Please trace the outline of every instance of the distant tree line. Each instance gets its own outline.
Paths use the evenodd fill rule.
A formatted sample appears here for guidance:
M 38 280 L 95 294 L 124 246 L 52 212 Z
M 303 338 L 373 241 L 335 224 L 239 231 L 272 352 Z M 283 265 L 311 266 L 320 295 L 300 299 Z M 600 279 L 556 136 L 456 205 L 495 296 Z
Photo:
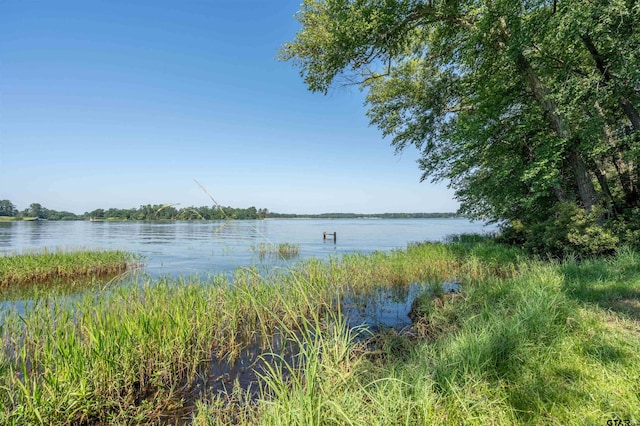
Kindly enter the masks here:
M 142 205 L 138 208 L 122 209 L 113 208 L 105 209 L 98 209 L 79 215 L 71 212 L 51 210 L 38 203 L 33 203 L 27 208 L 20 212 L 10 200 L 0 200 L 0 217 L 7 217 L 19 220 L 31 218 L 36 218 L 46 220 L 86 220 L 95 219 L 119 221 L 124 220 L 150 221 L 155 220 L 224 220 L 228 219 L 245 220 L 252 220 L 270 218 L 331 218 L 335 219 L 344 218 L 440 218 L 461 217 L 455 213 L 393 213 L 371 214 L 349 213 L 297 214 L 275 213 L 263 208 L 259 209 L 252 206 L 247 208 L 239 208 L 215 206 L 210 206 L 175 208 L 176 204 L 150 205 L 152 204 Z
M 97 209 L 90 212 L 86 212 L 81 216 L 86 219 L 92 218 L 97 219 L 124 220 L 215 220 L 236 219 L 241 220 L 250 219 L 264 219 L 269 213 L 267 209 L 258 209 L 252 206 L 248 208 L 218 207 L 218 206 L 211 207 L 205 206 L 198 207 L 192 206 L 178 209 L 172 204 L 159 205 L 155 204 L 153 205 L 142 205 L 138 208 L 124 209 L 119 209 L 111 208 L 106 210 L 102 209 Z
M 349 213 L 333 213 L 311 214 L 299 214 L 277 213 L 272 212 L 268 214 L 270 218 L 329 218 L 333 219 L 346 218 L 380 218 L 391 219 L 414 218 L 445 218 L 462 217 L 459 214 L 450 212 L 448 213 L 391 213 L 371 214 Z
M 19 220 L 29 218 L 35 218 L 51 220 L 81 220 L 83 217 L 71 212 L 51 210 L 44 207 L 38 203 L 33 203 L 27 208 L 21 211 L 20 212 L 10 200 L 0 200 L 0 217 L 11 217 Z
M 10 200 L 0 200 L 0 217 L 11 217 L 19 220 L 27 218 L 35 218 L 49 220 L 87 220 L 92 219 L 115 220 L 212 220 L 239 219 L 264 219 L 269 213 L 267 209 L 257 209 L 253 206 L 248 208 L 221 207 L 214 206 L 188 207 L 177 209 L 173 204 L 155 205 L 142 205 L 138 208 L 122 209 L 113 208 L 105 209 L 100 208 L 80 215 L 65 211 L 59 211 L 48 209 L 38 203 L 34 203 L 20 212 Z

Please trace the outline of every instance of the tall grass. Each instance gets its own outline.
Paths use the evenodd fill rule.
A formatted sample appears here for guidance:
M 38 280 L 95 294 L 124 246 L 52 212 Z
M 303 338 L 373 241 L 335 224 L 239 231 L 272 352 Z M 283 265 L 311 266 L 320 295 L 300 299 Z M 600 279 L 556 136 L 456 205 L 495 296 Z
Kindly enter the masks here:
M 362 291 L 390 281 L 403 282 L 437 274 L 442 266 L 435 268 L 403 264 L 401 253 L 381 254 L 370 257 L 354 255 L 343 260 L 334 259 L 329 265 L 311 260 L 287 272 L 265 279 L 252 270 L 238 270 L 231 282 L 221 276 L 209 284 L 193 281 L 149 283 L 143 287 L 118 288 L 107 294 L 89 295 L 72 303 L 44 299 L 27 308 L 23 315 L 8 313 L 4 317 L 3 332 L 7 367 L 3 378 L 4 402 L 8 422 L 29 423 L 41 421 L 65 423 L 114 420 L 159 416 L 201 373 L 201 368 L 214 353 L 217 358 L 234 360 L 248 343 L 258 337 L 267 345 L 271 336 L 281 327 L 298 328 L 300 319 L 328 309 L 335 304 L 347 285 Z
M 343 424 L 366 425 L 410 424 L 470 424 L 474 425 L 545 424 L 579 425 L 586 424 L 607 424 L 607 420 L 622 419 L 634 424 L 639 421 L 640 339 L 639 314 L 632 318 L 629 311 L 612 311 L 606 304 L 609 300 L 586 290 L 590 287 L 637 301 L 640 288 L 640 271 L 634 261 L 637 255 L 624 250 L 614 259 L 601 259 L 579 264 L 574 262 L 550 263 L 528 260 L 524 264 L 513 265 L 510 248 L 476 246 L 468 248 L 468 258 L 460 257 L 459 247 L 450 247 L 462 265 L 456 272 L 463 277 L 464 292 L 455 296 L 434 292 L 426 294 L 417 302 L 416 323 L 410 333 L 379 336 L 365 347 L 343 328 L 339 313 L 330 319 L 313 319 L 298 338 L 301 349 L 298 365 L 282 363 L 270 371 L 259 404 L 241 404 L 233 411 L 242 415 L 232 418 L 235 424 Z M 229 420 L 224 412 L 209 410 L 212 406 L 201 402 L 195 424 L 221 424 Z M 501 249 L 503 262 L 494 260 Z M 505 278 L 506 271 L 519 271 Z M 420 335 L 421 328 L 429 331 Z
M 221 275 L 206 283 L 196 279 L 166 280 L 116 288 L 105 293 L 91 294 L 70 301 L 53 297 L 36 301 L 21 314 L 11 311 L 5 312 L 2 319 L 5 368 L 0 383 L 0 397 L 5 410 L 0 416 L 0 422 L 17 424 L 45 422 L 61 423 L 118 421 L 143 417 L 157 419 L 194 382 L 202 378 L 202 370 L 214 354 L 217 359 L 234 360 L 250 342 L 261 341 L 267 347 L 271 337 L 282 328 L 299 329 L 301 320 L 336 307 L 347 285 L 364 291 L 394 281 L 405 281 L 432 278 L 445 272 L 441 265 L 435 269 L 426 263 L 411 262 L 421 249 L 414 248 L 415 253 L 404 260 L 400 252 L 367 257 L 355 255 L 327 263 L 316 260 L 305 261 L 287 271 L 264 277 L 252 269 L 238 269 L 232 279 Z M 443 249 L 433 246 L 434 255 Z M 399 273 L 407 275 L 400 280 Z
M 221 275 L 209 281 L 165 279 L 140 286 L 118 287 L 104 294 L 87 295 L 66 305 L 55 298 L 37 301 L 23 313 L 4 312 L 2 319 L 3 350 L 0 354 L 0 424 L 63 424 L 161 422 L 168 411 L 175 409 L 196 383 L 206 385 L 207 370 L 212 358 L 232 361 L 256 341 L 264 347 L 261 387 L 257 394 L 237 385 L 231 393 L 216 395 L 201 394 L 194 424 L 521 424 L 605 424 L 610 417 L 638 422 L 640 362 L 637 320 L 625 313 L 605 309 L 587 288 L 608 285 L 629 299 L 640 286 L 640 271 L 633 265 L 634 253 L 620 254 L 617 260 L 600 260 L 592 264 L 544 263 L 525 258 L 518 251 L 483 242 L 415 245 L 404 251 L 345 256 L 327 261 L 307 260 L 288 270 L 261 277 L 254 269 L 239 269 L 231 279 Z M 413 329 L 402 333 L 390 332 L 366 340 L 366 333 L 351 329 L 339 306 L 343 295 L 362 294 L 382 286 L 400 288 L 416 281 L 436 284 L 454 278 L 462 282 L 463 291 L 455 295 L 428 292 L 415 303 Z M 276 335 L 291 343 L 274 345 Z
M 278 257 L 284 259 L 290 259 L 299 256 L 300 248 L 299 244 L 287 243 L 280 243 L 276 244 L 268 243 L 262 243 L 254 247 L 254 252 L 258 253 L 259 257 L 262 259 L 268 256 L 273 256 Z
M 121 273 L 136 265 L 136 259 L 130 254 L 122 251 L 104 250 L 91 250 L 69 251 L 60 250 L 50 251 L 45 249 L 37 252 L 9 255 L 0 255 L 0 288 L 5 288 L 11 286 L 20 286 L 45 283 L 57 280 L 70 280 L 89 277 L 97 277 Z

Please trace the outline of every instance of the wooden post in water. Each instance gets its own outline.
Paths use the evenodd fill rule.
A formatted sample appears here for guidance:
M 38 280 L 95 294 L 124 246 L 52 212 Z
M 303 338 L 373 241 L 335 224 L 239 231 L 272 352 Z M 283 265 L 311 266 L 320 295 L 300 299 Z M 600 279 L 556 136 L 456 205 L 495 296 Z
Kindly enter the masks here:
M 327 238 L 327 236 L 333 236 L 333 240 L 335 244 L 336 243 L 337 237 L 337 233 L 335 232 L 332 233 L 328 232 L 323 232 L 323 240 L 326 240 Z

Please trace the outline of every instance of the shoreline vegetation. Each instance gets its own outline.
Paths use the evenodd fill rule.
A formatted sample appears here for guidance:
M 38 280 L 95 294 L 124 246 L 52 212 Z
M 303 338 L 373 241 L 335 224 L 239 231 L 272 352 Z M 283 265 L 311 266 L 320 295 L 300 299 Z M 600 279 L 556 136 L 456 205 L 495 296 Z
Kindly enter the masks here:
M 55 282 L 62 282 L 90 278 L 97 278 L 122 274 L 138 266 L 135 256 L 127 252 L 111 250 L 83 250 L 71 251 L 59 250 L 51 251 L 46 250 L 17 254 L 0 255 L 0 291 L 13 286 L 21 286 L 40 285 Z
M 179 220 L 225 220 L 229 219 L 242 220 L 299 218 L 312 219 L 367 218 L 448 218 L 465 217 L 456 213 L 451 212 L 437 213 L 347 213 L 296 214 L 271 212 L 264 208 L 257 209 L 254 207 L 240 208 L 217 206 L 188 207 L 177 209 L 175 204 L 166 204 L 142 205 L 138 208 L 122 209 L 98 209 L 80 214 L 63 211 L 50 210 L 38 203 L 32 203 L 29 208 L 20 211 L 8 200 L 0 200 L 0 222 L 13 221 L 58 220 L 88 220 L 100 222 L 107 221 L 156 221 Z
M 88 292 L 71 300 L 50 295 L 25 305 L 23 313 L 9 308 L 0 314 L 3 347 L 0 356 L 0 424 L 114 424 L 187 422 L 197 425 L 238 424 L 341 424 L 372 425 L 395 424 L 604 424 L 612 418 L 639 423 L 640 341 L 640 253 L 623 247 L 610 257 L 559 261 L 535 259 L 520 249 L 504 246 L 487 237 L 458 236 L 445 243 L 411 244 L 406 250 L 346 255 L 325 261 L 307 259 L 290 268 L 262 275 L 252 268 L 239 268 L 233 276 L 222 275 L 203 281 L 195 278 L 163 279 L 113 287 L 103 293 Z M 411 328 L 399 330 L 352 326 L 348 321 L 346 303 L 366 307 L 370 295 L 383 288 L 403 296 L 412 283 L 422 283 L 426 291 L 413 302 Z M 459 281 L 461 290 L 452 294 L 443 292 L 442 282 Z M 232 371 L 253 371 L 253 381 L 239 380 Z

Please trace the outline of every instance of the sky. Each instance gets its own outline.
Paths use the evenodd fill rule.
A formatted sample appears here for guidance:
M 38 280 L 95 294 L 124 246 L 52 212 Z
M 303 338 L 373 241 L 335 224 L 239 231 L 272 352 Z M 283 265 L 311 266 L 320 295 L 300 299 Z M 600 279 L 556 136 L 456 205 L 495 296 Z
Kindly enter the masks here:
M 378 129 L 369 125 L 363 95 L 356 87 L 338 87 L 327 95 L 309 92 L 293 64 L 275 59 L 282 44 L 293 39 L 300 24 L 294 19 L 300 0 L 120 1 L 36 1 L 0 0 L 0 199 L 9 199 L 20 211 L 37 202 L 49 209 L 83 213 L 99 208 L 130 208 L 148 204 L 180 203 L 179 207 L 213 205 L 196 180 L 223 206 L 264 208 L 283 213 L 353 212 L 358 213 L 409 212 L 452 212 L 459 207 L 446 183 L 420 182 L 421 173 L 416 162 L 419 154 L 413 146 L 398 155 Z

